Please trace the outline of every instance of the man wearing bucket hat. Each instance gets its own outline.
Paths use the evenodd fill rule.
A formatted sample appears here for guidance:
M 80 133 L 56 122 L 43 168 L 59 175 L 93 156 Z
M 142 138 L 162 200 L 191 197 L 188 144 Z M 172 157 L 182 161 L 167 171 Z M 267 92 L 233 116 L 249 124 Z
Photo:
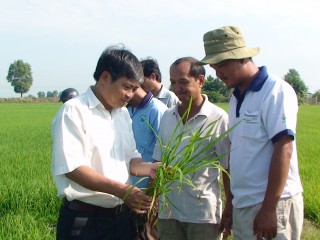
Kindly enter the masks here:
M 299 175 L 295 137 L 298 106 L 296 94 L 290 85 L 283 80 L 268 73 L 265 66 L 257 67 L 251 59 L 259 53 L 259 48 L 248 48 L 239 27 L 227 26 L 205 33 L 203 39 L 206 56 L 196 64 L 208 64 L 216 71 L 216 75 L 230 88 L 235 88 L 229 104 L 229 115 L 230 127 L 240 123 L 230 132 L 231 147 L 230 158 L 231 192 L 226 201 L 226 207 L 223 214 L 222 229 L 224 228 L 226 234 L 230 234 L 230 230 L 232 225 L 234 239 L 300 239 L 303 222 L 303 206 L 302 187 Z

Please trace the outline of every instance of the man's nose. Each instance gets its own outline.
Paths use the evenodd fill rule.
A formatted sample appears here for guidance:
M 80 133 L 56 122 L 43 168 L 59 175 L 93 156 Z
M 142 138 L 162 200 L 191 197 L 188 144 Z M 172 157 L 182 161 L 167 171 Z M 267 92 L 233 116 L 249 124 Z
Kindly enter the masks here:
M 127 91 L 126 96 L 126 97 L 131 99 L 133 96 L 133 91 L 131 90 L 132 91 Z

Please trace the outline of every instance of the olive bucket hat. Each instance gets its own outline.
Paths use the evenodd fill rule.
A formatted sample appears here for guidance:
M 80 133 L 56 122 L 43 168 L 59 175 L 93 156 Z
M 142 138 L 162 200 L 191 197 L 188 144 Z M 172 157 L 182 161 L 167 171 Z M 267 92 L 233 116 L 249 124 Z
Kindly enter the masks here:
M 247 48 L 246 44 L 242 34 L 239 28 L 234 26 L 225 26 L 227 27 L 222 27 L 208 32 L 204 34 L 203 39 L 205 52 L 206 56 L 201 60 L 196 63 L 199 65 L 212 64 L 216 64 L 222 61 L 229 59 L 242 59 L 251 57 L 255 56 L 260 52 L 259 48 Z

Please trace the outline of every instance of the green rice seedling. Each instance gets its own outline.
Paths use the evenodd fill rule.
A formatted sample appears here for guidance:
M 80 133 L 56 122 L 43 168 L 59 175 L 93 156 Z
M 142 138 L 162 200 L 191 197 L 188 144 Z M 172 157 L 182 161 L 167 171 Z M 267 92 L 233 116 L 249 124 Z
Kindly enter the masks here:
M 146 124 L 152 129 L 157 138 L 158 143 L 162 150 L 162 160 L 159 164 L 156 171 L 156 177 L 147 188 L 145 191 L 146 195 L 150 196 L 152 199 L 151 207 L 148 213 L 148 217 L 151 223 L 156 224 L 157 208 L 157 199 L 162 203 L 159 211 L 162 212 L 165 207 L 169 207 L 169 203 L 174 207 L 178 209 L 168 196 L 169 192 L 176 190 L 181 191 L 183 185 L 187 185 L 197 190 L 192 180 L 195 173 L 201 169 L 208 167 L 211 168 L 217 168 L 227 173 L 219 164 L 218 160 L 229 152 L 216 156 L 209 150 L 229 133 L 235 126 L 227 131 L 218 136 L 212 133 L 216 124 L 220 119 L 210 123 L 205 123 L 198 129 L 192 130 L 188 124 L 184 124 L 184 120 L 188 119 L 192 104 L 192 100 L 191 100 L 186 111 L 173 131 L 167 144 L 165 145 L 160 138 L 152 128 L 149 123 L 145 120 Z M 181 149 L 179 147 L 184 141 L 188 141 L 185 147 Z M 178 189 L 172 185 L 178 181 Z M 183 125 L 182 130 L 179 134 L 178 130 L 182 124 Z M 193 134 L 185 134 L 190 132 L 191 129 Z M 200 194 L 198 194 L 200 200 Z

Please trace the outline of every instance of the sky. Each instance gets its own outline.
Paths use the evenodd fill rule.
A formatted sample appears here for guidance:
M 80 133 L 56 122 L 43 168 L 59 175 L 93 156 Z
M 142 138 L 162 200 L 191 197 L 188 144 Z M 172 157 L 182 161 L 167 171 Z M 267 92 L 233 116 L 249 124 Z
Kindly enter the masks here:
M 240 27 L 248 47 L 260 47 L 260 54 L 253 59 L 257 66 L 266 66 L 269 72 L 283 77 L 291 69 L 296 69 L 312 94 L 320 88 L 320 80 L 317 73 L 320 67 L 320 63 L 318 59 L 320 55 L 320 2 L 315 0 L 170 0 L 41 0 L 0 0 L 0 98 L 20 97 L 6 79 L 10 64 L 19 59 L 30 64 L 33 76 L 33 83 L 29 92 L 24 96 L 30 95 L 36 96 L 39 91 L 47 92 L 56 90 L 60 92 L 66 88 L 71 87 L 75 88 L 81 93 L 85 92 L 89 86 L 94 84 L 93 73 L 100 55 L 106 47 L 122 43 L 125 47 L 133 52 L 140 60 L 150 56 L 158 60 L 163 77 L 163 84 L 169 87 L 169 68 L 172 62 L 181 57 L 190 56 L 200 59 L 204 57 L 203 34 L 211 30 L 224 26 L 231 25 Z M 206 67 L 207 76 L 211 75 L 215 77 L 215 73 L 210 67 Z

